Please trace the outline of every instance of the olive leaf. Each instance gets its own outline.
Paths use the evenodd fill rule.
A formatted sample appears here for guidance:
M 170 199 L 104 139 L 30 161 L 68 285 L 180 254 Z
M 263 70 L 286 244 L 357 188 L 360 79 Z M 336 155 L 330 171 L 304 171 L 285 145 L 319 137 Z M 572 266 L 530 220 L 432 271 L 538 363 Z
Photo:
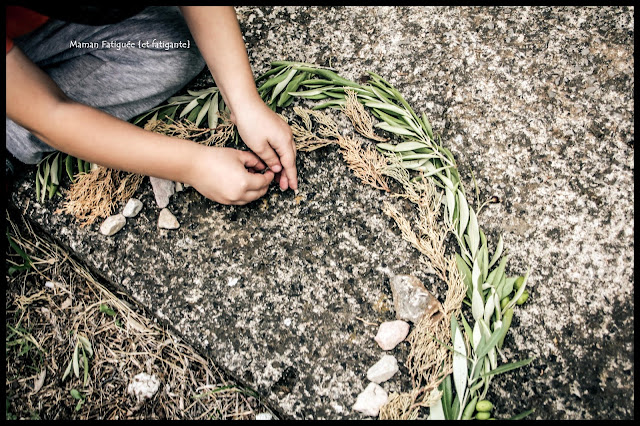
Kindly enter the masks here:
M 461 396 L 465 393 L 467 382 L 468 368 L 466 354 L 466 347 L 464 338 L 456 320 L 454 314 L 452 314 L 451 321 L 453 332 L 453 346 L 454 348 L 452 370 L 453 368 L 453 378 L 457 395 Z

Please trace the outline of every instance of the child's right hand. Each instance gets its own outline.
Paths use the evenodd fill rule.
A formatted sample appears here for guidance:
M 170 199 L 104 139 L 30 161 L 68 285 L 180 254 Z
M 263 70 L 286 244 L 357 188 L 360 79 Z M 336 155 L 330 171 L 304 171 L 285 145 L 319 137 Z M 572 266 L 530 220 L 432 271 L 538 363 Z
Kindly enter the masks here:
M 256 155 L 249 151 L 242 151 L 230 148 L 204 147 L 201 154 L 194 159 L 194 166 L 190 172 L 186 182 L 192 186 L 200 193 L 211 200 L 224 204 L 243 205 L 262 197 L 267 191 L 274 177 L 274 171 L 268 170 L 263 173 L 259 173 L 267 167 Z

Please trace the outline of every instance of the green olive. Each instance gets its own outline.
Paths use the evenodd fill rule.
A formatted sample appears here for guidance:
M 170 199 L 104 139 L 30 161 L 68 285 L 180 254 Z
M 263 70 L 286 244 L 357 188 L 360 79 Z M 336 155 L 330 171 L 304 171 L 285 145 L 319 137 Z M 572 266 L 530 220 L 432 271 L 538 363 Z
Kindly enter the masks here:
M 485 399 L 485 400 L 478 401 L 476 405 L 476 410 L 479 412 L 489 412 L 493 409 L 493 405 L 490 401 Z
M 500 305 L 501 309 L 504 309 L 507 304 L 508 304 L 510 300 L 508 296 L 506 296 L 500 301 Z
M 514 283 L 514 287 L 516 290 L 520 289 L 520 288 L 524 282 L 524 278 L 523 276 L 519 276 Z
M 490 418 L 491 414 L 488 412 L 477 412 L 476 417 L 477 420 L 487 420 Z
M 526 289 L 517 301 L 517 305 L 521 305 L 525 303 L 529 296 L 528 290 L 527 292 Z

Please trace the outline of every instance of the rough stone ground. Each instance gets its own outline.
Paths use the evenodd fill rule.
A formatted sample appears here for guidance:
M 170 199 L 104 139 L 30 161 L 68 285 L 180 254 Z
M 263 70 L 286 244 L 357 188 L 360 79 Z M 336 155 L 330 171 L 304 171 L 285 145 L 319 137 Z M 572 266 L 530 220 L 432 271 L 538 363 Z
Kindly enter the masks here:
M 255 75 L 266 70 L 270 60 L 283 59 L 335 66 L 343 76 L 356 80 L 371 70 L 391 81 L 418 112 L 424 111 L 456 157 L 470 198 L 472 169 L 482 201 L 496 194 L 503 202 L 484 209 L 479 219 L 492 247 L 501 233 L 511 256 L 509 274 L 522 274 L 531 266 L 531 298 L 518 311 L 505 345 L 510 359 L 537 357 L 530 366 L 495 379 L 490 394 L 500 418 L 534 407 L 536 419 L 628 419 L 634 417 L 633 255 L 634 9 L 625 7 L 480 7 L 239 7 L 238 11 Z M 206 200 L 191 189 L 173 196 L 169 207 L 182 225 L 177 231 L 157 230 L 158 211 L 148 184 L 141 191 L 144 210 L 113 238 L 98 234 L 98 224 L 84 230 L 68 218 L 53 214 L 55 202 L 35 203 L 31 173 L 18 182 L 10 202 L 116 286 L 122 288 L 245 383 L 257 389 L 284 418 L 361 418 L 350 407 L 367 384 L 366 371 L 383 354 L 373 340 L 377 328 L 357 319 L 378 323 L 392 318 L 388 274 L 414 273 L 443 299 L 444 293 L 381 210 L 384 195 L 360 184 L 348 171 L 335 147 L 298 155 L 300 195 L 272 188 L 265 198 L 245 207 L 222 206 Z M 405 370 L 384 385 L 386 390 L 409 389 Z M 394 351 L 402 365 L 408 351 L 405 343 Z

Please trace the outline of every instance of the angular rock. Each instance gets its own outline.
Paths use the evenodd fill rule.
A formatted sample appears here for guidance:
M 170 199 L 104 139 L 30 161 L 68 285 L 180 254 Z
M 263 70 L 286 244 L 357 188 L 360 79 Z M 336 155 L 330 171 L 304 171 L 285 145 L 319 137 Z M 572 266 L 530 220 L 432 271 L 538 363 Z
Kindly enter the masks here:
M 395 357 L 391 355 L 385 355 L 367 371 L 367 378 L 372 382 L 378 384 L 390 379 L 399 369 L 397 361 Z
M 410 326 L 407 322 L 400 320 L 388 321 L 381 324 L 374 340 L 376 341 L 383 350 L 391 350 L 406 338 L 409 332 Z
M 182 192 L 184 189 L 184 185 L 180 182 L 175 182 L 175 191 L 178 192 Z
M 150 177 L 150 181 L 152 186 L 155 198 L 157 204 L 160 208 L 164 208 L 168 206 L 170 196 L 175 193 L 175 184 L 173 181 L 154 177 Z
M 415 324 L 419 321 L 422 316 L 426 314 L 430 316 L 435 315 L 440 315 L 441 307 L 439 301 L 427 290 L 419 279 L 411 275 L 396 275 L 390 281 L 396 315 L 397 319 L 411 322 Z
M 363 392 L 358 395 L 356 402 L 353 406 L 353 410 L 363 413 L 365 415 L 374 417 L 378 416 L 380 408 L 387 402 L 388 396 L 385 390 L 379 385 L 375 383 L 370 383 Z
M 122 214 L 127 218 L 131 218 L 136 216 L 141 210 L 143 206 L 142 202 L 139 200 L 135 198 L 130 198 L 127 203 L 123 209 Z
M 100 232 L 104 235 L 109 236 L 113 235 L 123 228 L 126 223 L 126 219 L 124 215 L 120 214 L 116 214 L 108 217 L 102 224 L 100 227 Z
M 164 229 L 175 229 L 179 228 L 180 224 L 175 217 L 167 208 L 163 208 L 160 212 L 158 222 L 158 227 Z

